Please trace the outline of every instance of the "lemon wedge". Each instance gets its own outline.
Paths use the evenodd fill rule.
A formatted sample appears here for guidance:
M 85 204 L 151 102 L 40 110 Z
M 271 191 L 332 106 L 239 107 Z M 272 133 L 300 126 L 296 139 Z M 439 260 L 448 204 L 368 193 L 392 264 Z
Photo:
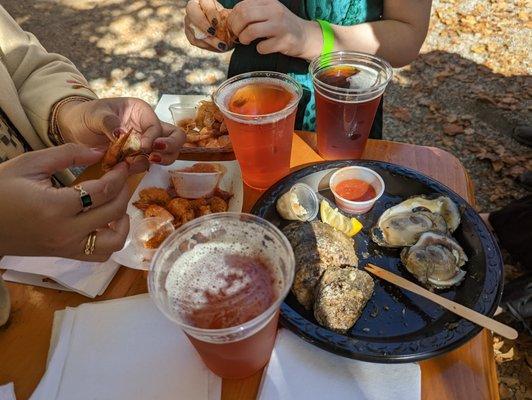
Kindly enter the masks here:
M 322 200 L 320 204 L 320 216 L 322 221 L 347 235 L 347 236 L 352 237 L 358 233 L 363 227 L 361 223 L 354 217 L 350 218 L 345 216 L 339 212 L 337 208 L 332 208 L 330 204 L 326 200 Z

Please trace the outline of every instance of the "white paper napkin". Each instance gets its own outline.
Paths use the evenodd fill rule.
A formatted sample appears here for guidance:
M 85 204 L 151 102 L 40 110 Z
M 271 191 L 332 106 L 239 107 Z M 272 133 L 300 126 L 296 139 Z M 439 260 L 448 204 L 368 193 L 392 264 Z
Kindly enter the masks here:
M 285 329 L 281 329 L 278 334 L 275 347 L 270 361 L 264 376 L 259 394 L 259 400 L 269 400 L 288 399 L 295 400 L 302 399 L 307 400 L 322 399 L 385 400 L 391 399 L 398 400 L 419 400 L 421 395 L 421 376 L 419 364 L 380 364 L 357 361 L 332 354 L 318 348 L 304 341 L 291 332 Z
M 51 356 L 46 373 L 31 400 L 67 399 L 86 400 L 101 399 L 125 400 L 134 399 L 169 399 L 219 400 L 221 393 L 221 380 L 206 368 L 186 337 L 175 324 L 167 320 L 155 306 L 147 294 L 117 300 L 85 304 L 75 309 L 68 309 L 55 320 L 51 343 Z
M 103 263 L 87 262 L 61 258 L 49 257 L 21 257 L 7 256 L 0 259 L 0 267 L 8 270 L 3 275 L 4 280 L 9 281 L 23 283 L 57 289 L 70 290 L 92 298 L 103 293 L 118 270 L 120 265 L 113 260 L 109 260 Z M 55 282 L 49 282 L 44 278 L 50 278 Z
M 13 383 L 10 383 L 0 386 L 0 400 L 16 400 L 15 392 L 14 391 L 14 387 Z

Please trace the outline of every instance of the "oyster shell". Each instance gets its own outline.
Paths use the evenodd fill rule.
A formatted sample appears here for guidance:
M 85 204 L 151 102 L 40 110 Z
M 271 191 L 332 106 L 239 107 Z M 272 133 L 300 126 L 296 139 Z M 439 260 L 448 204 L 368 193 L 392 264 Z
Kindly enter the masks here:
M 354 325 L 360 316 L 367 302 L 372 296 L 374 289 L 374 283 L 372 277 L 366 272 L 355 267 L 349 266 L 331 266 L 322 275 L 316 287 L 316 298 L 314 304 L 314 315 L 319 324 L 338 332 L 345 333 Z
M 430 212 L 428 209 L 417 208 L 413 210 L 386 213 L 394 208 L 393 207 L 384 213 L 379 219 L 376 226 L 372 228 L 371 233 L 372 240 L 379 245 L 385 247 L 399 247 L 410 246 L 416 243 L 416 242 L 424 232 L 431 231 L 446 233 L 448 229 L 444 218 L 442 215 Z M 401 210 L 399 207 L 395 210 Z
M 448 288 L 461 282 L 466 274 L 461 268 L 468 259 L 464 251 L 456 240 L 448 236 L 435 232 L 425 232 L 420 237 L 416 244 L 409 248 L 403 249 L 401 253 L 401 259 L 407 270 L 415 276 L 420 282 L 426 286 L 441 289 Z
M 441 196 L 433 198 L 423 195 L 419 195 L 410 198 L 386 210 L 378 220 L 383 220 L 394 214 L 415 210 L 419 208 L 426 209 L 433 213 L 441 214 L 445 220 L 448 229 L 450 233 L 454 232 L 459 225 L 461 219 L 459 210 L 456 204 L 449 198 L 445 196 Z
M 343 233 L 320 221 L 315 220 L 310 222 L 293 222 L 282 229 L 293 249 L 296 263 L 296 272 L 292 289 L 298 301 L 307 309 L 311 309 L 315 299 L 315 292 L 316 286 L 323 273 L 330 267 L 346 265 L 357 266 L 358 260 L 355 250 L 355 242 Z

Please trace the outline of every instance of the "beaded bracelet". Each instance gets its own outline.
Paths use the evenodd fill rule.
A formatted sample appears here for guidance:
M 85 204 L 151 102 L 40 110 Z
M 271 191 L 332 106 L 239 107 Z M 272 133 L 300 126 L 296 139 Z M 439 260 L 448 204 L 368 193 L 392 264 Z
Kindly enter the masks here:
M 84 102 L 93 100 L 93 99 L 81 96 L 71 96 L 63 99 L 54 104 L 51 114 L 48 132 L 48 136 L 54 145 L 60 145 L 66 143 L 60 131 L 58 124 L 58 115 L 61 107 L 69 102 L 78 101 Z

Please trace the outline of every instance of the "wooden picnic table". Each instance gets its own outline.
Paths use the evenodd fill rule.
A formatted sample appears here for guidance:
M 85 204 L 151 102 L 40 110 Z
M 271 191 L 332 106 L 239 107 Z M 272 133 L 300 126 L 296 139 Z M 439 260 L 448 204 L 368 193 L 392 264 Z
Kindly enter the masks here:
M 113 299 L 147 292 L 146 272 L 122 267 L 102 296 L 92 300 L 75 293 L 12 283 L 7 283 L 12 299 L 12 311 L 9 323 L 0 330 L 0 385 L 13 381 L 18 400 L 28 399 L 36 387 L 45 370 L 54 312 L 68 306 L 75 307 L 85 302 Z M 496 369 L 494 360 L 491 333 L 483 329 L 477 336 L 456 350 L 432 359 L 421 362 L 422 382 L 422 398 L 426 400 L 467 399 L 499 399 Z M 459 160 L 449 153 L 436 148 L 387 141 L 369 140 L 363 158 L 386 161 L 415 169 L 438 180 L 455 191 L 472 204 L 474 200 L 473 188 L 466 172 Z M 261 378 L 261 372 L 242 380 L 223 380 L 222 400 L 238 400 L 255 399 Z M 303 165 L 323 160 L 314 152 L 315 144 L 314 135 L 308 132 L 298 132 L 294 137 L 291 165 L 294 170 Z M 244 211 L 249 211 L 262 192 L 244 186 Z M 99 176 L 99 168 L 90 168 L 81 175 L 80 180 L 90 179 Z M 233 159 L 232 155 L 204 156 L 200 160 L 222 160 Z M 130 188 L 132 192 L 142 177 L 135 176 L 130 179 Z M 182 159 L 198 159 L 198 155 L 183 155 Z

